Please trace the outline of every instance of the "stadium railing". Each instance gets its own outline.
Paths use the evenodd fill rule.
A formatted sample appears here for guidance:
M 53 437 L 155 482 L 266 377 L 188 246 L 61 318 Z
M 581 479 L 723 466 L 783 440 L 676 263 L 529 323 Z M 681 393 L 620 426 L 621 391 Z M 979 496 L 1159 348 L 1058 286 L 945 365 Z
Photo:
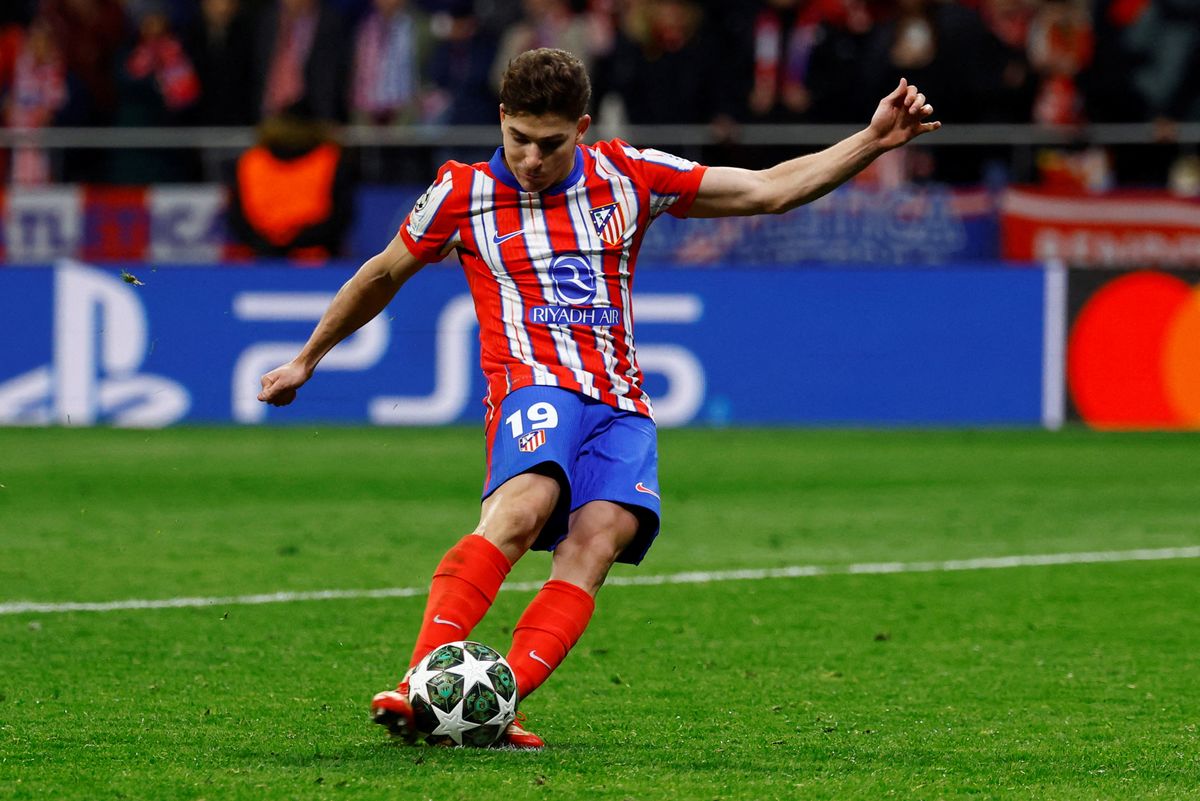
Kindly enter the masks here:
M 1047 126 L 1020 124 L 950 124 L 926 143 L 941 146 L 999 146 L 1191 144 L 1200 144 L 1200 122 L 1164 124 L 1148 122 L 1090 124 L 1078 126 Z M 49 149 L 85 148 L 100 149 L 243 148 L 255 142 L 254 127 L 51 127 L 34 129 L 0 128 L 0 147 L 37 146 Z M 832 143 L 855 131 L 860 126 L 835 124 L 760 124 L 736 126 L 731 132 L 706 125 L 597 125 L 593 129 L 596 138 L 619 137 L 627 141 L 690 146 L 710 146 L 732 141 L 744 145 L 781 146 L 818 146 Z M 424 125 L 368 126 L 350 125 L 340 127 L 338 136 L 345 145 L 359 147 L 428 146 L 491 146 L 498 140 L 495 124 L 462 126 Z

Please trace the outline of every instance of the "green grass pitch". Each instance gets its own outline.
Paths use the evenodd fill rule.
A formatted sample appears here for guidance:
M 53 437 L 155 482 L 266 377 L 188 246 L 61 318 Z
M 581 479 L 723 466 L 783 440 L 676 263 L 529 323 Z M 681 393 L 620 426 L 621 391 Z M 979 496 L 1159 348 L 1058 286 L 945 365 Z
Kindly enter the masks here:
M 425 600 L 421 596 L 98 612 L 0 613 L 0 799 L 636 799 L 1200 799 L 1200 661 L 1197 657 L 1200 559 L 927 572 L 606 587 L 591 627 L 564 667 L 523 708 L 551 747 L 537 754 L 399 746 L 366 720 L 367 700 L 398 680 Z M 225 596 L 284 591 L 423 587 L 442 552 L 476 523 L 483 448 L 478 430 L 296 429 L 0 430 L 0 604 Z M 995 432 L 692 430 L 661 433 L 665 531 L 642 567 L 615 569 L 621 577 L 723 570 L 1200 546 L 1200 438 L 1186 435 Z M 511 626 L 531 593 L 506 591 L 473 637 L 506 649 Z M 545 578 L 547 557 L 533 553 L 513 571 L 518 583 Z

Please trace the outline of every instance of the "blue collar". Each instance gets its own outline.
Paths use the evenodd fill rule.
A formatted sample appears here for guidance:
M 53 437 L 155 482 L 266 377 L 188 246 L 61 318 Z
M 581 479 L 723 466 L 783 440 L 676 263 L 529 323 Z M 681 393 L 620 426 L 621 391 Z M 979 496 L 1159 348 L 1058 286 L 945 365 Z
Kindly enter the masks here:
M 503 147 L 498 147 L 489 163 L 490 168 L 494 176 L 503 184 L 521 192 L 526 192 L 506 164 L 503 153 Z M 578 182 L 583 173 L 584 167 L 584 158 L 581 146 L 577 146 L 573 168 L 566 178 L 557 184 L 545 190 L 540 194 L 558 194 L 565 191 Z

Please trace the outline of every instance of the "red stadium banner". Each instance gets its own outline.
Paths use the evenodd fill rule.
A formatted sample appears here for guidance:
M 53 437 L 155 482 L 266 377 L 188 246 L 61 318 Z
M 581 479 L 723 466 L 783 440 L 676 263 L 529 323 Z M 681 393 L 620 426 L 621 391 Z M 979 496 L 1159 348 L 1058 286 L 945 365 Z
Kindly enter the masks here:
M 146 261 L 180 263 L 214 263 L 236 257 L 237 251 L 229 245 L 225 226 L 226 190 L 221 185 L 194 185 L 142 187 L 86 186 L 67 185 L 0 191 L 3 225 L 0 229 L 0 261 L 11 263 L 46 263 L 61 258 L 78 258 L 100 262 Z
M 1060 260 L 1072 266 L 1115 267 L 1135 264 L 1150 267 L 1200 267 L 1200 201 L 1174 197 L 1164 192 L 1119 194 L 1102 196 L 1074 195 L 1028 189 L 1010 189 L 1005 192 L 1001 205 L 1001 252 L 1002 258 L 1021 261 Z
M 1200 271 L 1175 271 L 1141 270 L 1112 272 L 1089 269 L 1070 270 L 1068 298 L 1070 322 L 1066 353 L 1066 370 L 1071 416 L 1096 428 L 1112 430 L 1143 429 L 1200 429 Z
M 81 248 L 84 259 L 92 261 L 141 261 L 149 248 L 151 224 L 146 202 L 147 189 L 143 187 L 101 186 L 84 187 L 84 234 Z

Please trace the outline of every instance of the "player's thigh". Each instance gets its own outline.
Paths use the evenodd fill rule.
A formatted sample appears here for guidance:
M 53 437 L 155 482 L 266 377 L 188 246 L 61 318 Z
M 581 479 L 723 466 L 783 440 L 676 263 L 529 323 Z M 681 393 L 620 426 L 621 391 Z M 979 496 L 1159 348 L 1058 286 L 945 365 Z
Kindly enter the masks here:
M 512 557 L 509 546 L 521 553 L 543 540 L 550 544 L 565 534 L 570 503 L 569 472 L 578 447 L 583 400 L 574 393 L 553 387 L 533 386 L 519 389 L 504 398 L 487 428 L 487 472 L 482 501 L 480 532 Z
M 587 503 L 575 510 L 570 517 L 568 536 L 559 543 L 554 552 L 552 578 L 569 582 L 595 594 L 603 583 L 611 566 L 636 538 L 643 523 L 634 511 L 616 502 L 599 500 Z
M 480 520 L 475 533 L 483 536 L 503 551 L 512 562 L 530 548 L 559 503 L 561 492 L 560 482 L 552 476 L 533 472 L 527 472 L 516 475 L 504 482 L 482 502 Z
M 583 518 L 573 518 L 565 544 L 579 535 L 583 538 L 591 530 L 608 528 L 618 533 L 623 547 L 616 560 L 637 565 L 645 555 L 658 533 L 661 510 L 657 476 L 657 433 L 653 421 L 643 416 L 612 410 L 592 409 L 591 414 L 607 416 L 607 420 L 581 448 L 574 465 L 572 502 L 577 513 L 586 509 L 594 502 L 607 502 L 609 506 L 594 507 Z M 633 537 L 625 537 L 630 518 L 636 521 Z M 598 511 L 608 508 L 610 512 L 601 515 Z

